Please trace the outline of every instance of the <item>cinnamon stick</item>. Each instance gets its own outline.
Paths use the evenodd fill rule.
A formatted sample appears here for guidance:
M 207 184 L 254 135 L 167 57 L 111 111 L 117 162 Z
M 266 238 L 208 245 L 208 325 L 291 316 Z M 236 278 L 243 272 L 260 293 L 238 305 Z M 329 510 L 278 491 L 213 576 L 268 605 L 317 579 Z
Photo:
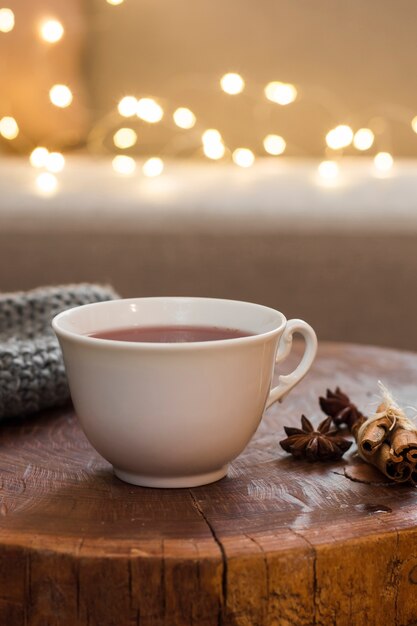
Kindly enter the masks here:
M 409 429 L 407 424 L 402 423 L 401 427 L 396 428 L 393 432 L 391 438 L 391 448 L 390 453 L 393 461 L 399 461 L 406 460 L 412 463 L 417 463 L 417 450 L 416 431 Z
M 358 445 L 361 451 L 364 456 L 372 456 L 387 438 L 387 434 L 392 429 L 396 422 L 390 416 L 383 413 L 377 413 L 377 419 L 369 419 L 365 422 L 361 431 L 360 441 L 358 439 Z
M 380 384 L 383 395 L 383 402 L 379 405 L 375 414 L 367 419 L 362 420 L 352 427 L 352 432 L 357 442 L 359 455 L 366 461 L 374 465 L 387 476 L 394 481 L 403 483 L 408 481 L 417 486 L 417 428 L 405 414 L 403 410 L 396 404 L 388 390 Z
M 384 442 L 377 451 L 373 458 L 371 456 L 370 462 L 375 465 L 387 476 L 396 482 L 406 482 L 410 478 L 412 471 L 412 465 L 405 461 L 399 462 L 393 462 L 390 453 L 390 444 Z

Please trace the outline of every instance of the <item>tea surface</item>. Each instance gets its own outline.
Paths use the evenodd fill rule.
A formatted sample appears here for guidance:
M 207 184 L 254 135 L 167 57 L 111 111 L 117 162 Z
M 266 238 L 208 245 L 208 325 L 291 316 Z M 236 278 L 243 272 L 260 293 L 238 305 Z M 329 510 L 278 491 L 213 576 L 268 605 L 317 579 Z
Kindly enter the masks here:
M 209 326 L 173 326 L 159 326 L 145 327 L 137 326 L 112 329 L 91 333 L 87 336 L 108 340 L 129 342 L 170 343 L 203 342 L 240 338 L 254 335 L 238 329 Z

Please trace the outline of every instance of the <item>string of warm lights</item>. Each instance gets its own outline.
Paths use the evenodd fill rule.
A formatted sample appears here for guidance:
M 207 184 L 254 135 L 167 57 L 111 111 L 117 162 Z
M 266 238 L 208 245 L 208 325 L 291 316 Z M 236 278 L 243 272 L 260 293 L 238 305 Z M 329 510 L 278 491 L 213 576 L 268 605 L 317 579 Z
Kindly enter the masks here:
M 126 151 L 138 144 L 138 132 L 132 127 L 136 122 L 153 125 L 169 119 L 176 128 L 193 133 L 192 137 L 200 147 L 203 155 L 208 159 L 215 161 L 227 158 L 241 168 L 250 168 L 256 161 L 255 153 L 247 147 L 239 146 L 231 149 L 226 145 L 219 130 L 202 126 L 193 111 L 184 106 L 177 107 L 170 113 L 157 99 L 148 96 L 138 97 L 126 94 L 119 102 L 115 111 L 110 114 L 112 143 L 117 150 Z M 325 137 L 326 153 L 333 152 L 337 159 L 326 159 L 318 165 L 318 176 L 325 181 L 335 181 L 340 174 L 340 158 L 343 154 L 343 150 L 351 146 L 360 152 L 366 152 L 375 145 L 375 135 L 371 128 L 352 129 L 348 124 L 339 124 L 328 131 Z M 32 166 L 41 170 L 36 179 L 36 184 L 40 192 L 46 194 L 54 193 L 58 187 L 57 174 L 65 168 L 65 158 L 60 152 L 52 151 L 43 146 L 35 146 L 29 157 Z M 295 84 L 273 81 L 263 87 L 263 96 L 274 105 L 288 106 L 299 100 L 299 93 Z M 41 41 L 47 45 L 57 45 L 65 35 L 64 25 L 56 17 L 47 17 L 39 22 L 37 33 Z M 244 78 L 238 73 L 228 72 L 221 77 L 219 83 L 220 90 L 229 96 L 238 97 L 247 87 Z M 63 109 L 71 106 L 74 96 L 69 85 L 58 83 L 50 85 L 49 100 L 53 106 Z M 115 173 L 122 176 L 132 176 L 137 170 L 137 160 L 128 154 L 117 154 L 112 160 L 112 166 Z M 288 147 L 284 137 L 276 134 L 268 134 L 261 140 L 265 154 L 276 157 L 284 154 Z M 0 136 L 8 142 L 15 142 L 21 134 L 17 120 L 9 114 L 0 119 Z M 373 161 L 376 176 L 386 176 L 394 166 L 393 156 L 387 150 L 374 154 Z M 142 174 L 147 177 L 158 177 L 164 170 L 164 162 L 159 154 L 146 159 L 142 166 Z M 15 29 L 15 16 L 11 8 L 0 8 L 0 33 L 7 35 Z M 411 121 L 411 129 L 417 134 L 417 115 Z M 109 5 L 116 6 L 122 4 L 124 0 L 106 0 Z M 104 124 L 103 134 L 109 133 L 109 126 Z
M 246 147 L 238 147 L 232 150 L 227 147 L 221 134 L 218 129 L 202 129 L 198 136 L 204 156 L 216 162 L 228 156 L 237 166 L 244 168 L 252 167 L 256 159 L 254 152 Z M 365 152 L 374 146 L 375 136 L 371 128 L 360 128 L 354 132 L 350 126 L 342 124 L 329 130 L 325 138 L 327 148 L 340 158 L 345 148 L 352 146 L 360 152 Z M 117 111 L 120 117 L 128 119 L 136 119 L 149 124 L 155 124 L 162 121 L 166 113 L 156 99 L 148 97 L 138 99 L 134 96 L 130 95 L 122 98 L 118 104 Z M 264 88 L 265 95 L 268 100 L 285 107 L 297 100 L 298 92 L 294 85 L 273 81 Z M 122 151 L 137 144 L 137 132 L 132 128 L 123 125 L 113 133 L 113 145 Z M 227 94 L 236 96 L 244 91 L 246 85 L 243 77 L 236 73 L 226 73 L 220 80 L 220 88 Z M 195 114 L 185 106 L 174 110 L 171 118 L 177 127 L 184 130 L 196 129 L 198 122 Z M 271 156 L 279 156 L 285 153 L 287 146 L 286 140 L 280 135 L 270 134 L 264 137 L 262 143 L 265 153 Z M 374 157 L 374 167 L 378 175 L 387 174 L 394 164 L 392 155 L 387 152 L 378 152 Z M 338 177 L 340 169 L 338 161 L 328 159 L 322 162 L 318 168 L 319 177 L 330 180 Z M 116 157 L 113 161 L 114 170 L 120 174 L 129 175 L 134 172 L 133 157 L 128 157 L 120 160 Z M 164 170 L 158 166 L 155 171 L 149 166 L 143 168 L 144 175 L 157 175 Z M 417 116 L 413 122 L 413 130 L 417 131 Z M 152 157 L 151 163 L 156 162 Z

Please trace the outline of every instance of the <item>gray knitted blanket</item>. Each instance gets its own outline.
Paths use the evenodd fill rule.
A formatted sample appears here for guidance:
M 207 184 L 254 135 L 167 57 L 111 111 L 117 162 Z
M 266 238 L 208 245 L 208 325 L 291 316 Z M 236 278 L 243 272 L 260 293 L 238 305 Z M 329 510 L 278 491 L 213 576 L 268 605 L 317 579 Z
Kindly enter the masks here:
M 98 285 L 80 284 L 73 285 L 41 288 L 26 292 L 0 294 L 0 419 L 26 415 L 46 408 L 64 404 L 69 398 L 69 394 L 60 347 L 51 326 L 51 320 L 59 312 L 78 305 L 113 299 L 118 297 L 112 288 Z

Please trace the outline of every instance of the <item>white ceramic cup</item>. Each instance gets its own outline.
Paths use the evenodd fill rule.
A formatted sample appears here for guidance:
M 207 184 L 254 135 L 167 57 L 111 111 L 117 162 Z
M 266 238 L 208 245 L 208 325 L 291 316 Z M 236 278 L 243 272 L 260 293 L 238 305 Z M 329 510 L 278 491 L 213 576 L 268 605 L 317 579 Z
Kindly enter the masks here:
M 96 450 L 113 465 L 115 474 L 125 482 L 152 487 L 191 487 L 219 480 L 226 475 L 228 463 L 240 454 L 256 431 L 265 409 L 285 396 L 307 373 L 316 355 L 317 339 L 314 330 L 302 320 L 287 320 L 282 313 L 261 305 L 237 301 L 203 298 L 161 297 L 117 300 L 84 305 L 62 312 L 54 318 L 52 324 L 61 346 L 74 407 L 87 437 Z M 254 334 L 246 337 L 203 342 L 163 343 L 127 342 L 89 337 L 89 333 L 134 326 L 169 326 L 173 325 L 210 326 L 234 328 Z M 282 361 L 290 352 L 294 333 L 299 333 L 305 338 L 305 351 L 300 363 L 291 374 L 279 377 L 278 385 L 271 389 L 274 364 Z

